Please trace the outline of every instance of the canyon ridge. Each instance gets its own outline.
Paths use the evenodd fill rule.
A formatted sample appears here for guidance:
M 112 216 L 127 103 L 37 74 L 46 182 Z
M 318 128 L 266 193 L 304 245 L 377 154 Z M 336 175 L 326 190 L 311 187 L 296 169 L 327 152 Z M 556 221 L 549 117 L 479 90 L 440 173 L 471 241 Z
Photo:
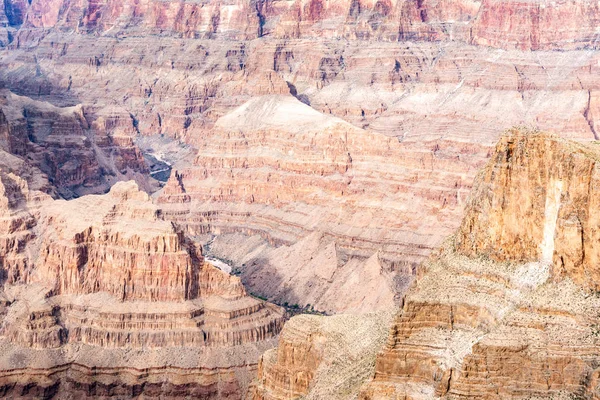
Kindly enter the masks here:
M 597 169 L 600 120 L 600 4 L 588 0 L 5 0 L 0 10 L 0 386 L 0 397 L 13 398 L 394 399 L 599 398 L 598 234 Z

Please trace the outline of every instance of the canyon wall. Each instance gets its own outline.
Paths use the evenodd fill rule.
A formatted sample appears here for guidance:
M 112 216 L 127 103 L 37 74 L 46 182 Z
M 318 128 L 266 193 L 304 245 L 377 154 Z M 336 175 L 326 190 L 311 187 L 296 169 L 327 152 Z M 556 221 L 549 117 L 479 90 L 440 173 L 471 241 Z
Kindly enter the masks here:
M 78 0 L 36 0 L 29 2 L 21 0 L 5 0 L 0 22 L 6 28 L 22 27 L 41 30 L 55 29 L 80 33 L 118 36 L 124 32 L 157 35 L 170 35 L 187 38 L 215 38 L 245 40 L 269 36 L 283 39 L 320 37 L 359 40 L 402 41 L 411 40 L 442 41 L 455 40 L 503 48 L 540 49 L 570 49 L 596 46 L 596 27 L 600 13 L 596 3 L 589 0 L 577 2 L 541 0 L 537 1 L 509 0 L 454 0 L 436 1 L 428 0 L 360 1 L 338 0 L 331 2 L 316 0 L 277 1 L 272 0 L 258 1 L 237 0 L 224 4 L 213 2 L 202 4 L 192 1 L 154 1 L 144 2 L 104 0 L 89 2 Z M 17 32 L 16 41 L 22 40 Z
M 79 397 L 115 396 L 122 398 L 141 396 L 152 398 L 199 396 L 205 398 L 241 399 L 256 368 L 259 355 L 270 347 L 283 325 L 284 311 L 278 307 L 248 296 L 240 280 L 206 262 L 199 247 L 174 224 L 163 219 L 159 210 L 134 182 L 118 182 L 106 195 L 87 195 L 74 200 L 54 200 L 50 195 L 29 188 L 26 180 L 0 169 L 2 188 L 2 229 L 0 239 L 3 253 L 0 264 L 0 394 L 7 397 L 60 397 L 75 395 Z
M 477 180 L 462 226 L 440 251 L 424 264 L 422 274 L 404 300 L 404 304 L 392 327 L 387 344 L 378 357 L 373 380 L 361 392 L 361 399 L 408 398 L 415 399 L 436 397 L 452 399 L 465 398 L 597 398 L 598 335 L 596 331 L 598 298 L 593 277 L 583 262 L 566 271 L 561 259 L 567 247 L 569 256 L 585 258 L 584 251 L 594 253 L 594 245 L 586 249 L 577 246 L 562 231 L 569 228 L 562 218 L 573 212 L 572 200 L 578 199 L 578 209 L 593 214 L 598 211 L 592 197 L 582 197 L 577 183 L 583 182 L 585 194 L 593 185 L 594 167 L 599 153 L 595 144 L 582 145 L 542 133 L 513 130 L 501 139 L 492 158 Z M 590 168 L 577 169 L 583 164 Z
M 249 393 L 259 399 L 321 398 L 324 382 L 333 400 L 357 397 L 364 400 L 389 399 L 598 399 L 598 362 L 600 358 L 598 330 L 600 299 L 589 267 L 581 263 L 566 272 L 560 257 L 569 248 L 564 258 L 594 254 L 597 241 L 578 248 L 579 238 L 568 237 L 562 232 L 570 227 L 561 220 L 572 211 L 573 200 L 577 199 L 577 209 L 593 215 L 598 209 L 593 198 L 583 194 L 593 193 L 593 178 L 600 151 L 595 143 L 585 145 L 543 133 L 514 129 L 503 136 L 489 162 L 476 180 L 461 228 L 453 235 L 422 265 L 391 326 L 386 341 L 373 343 L 379 352 L 368 382 L 360 387 L 335 383 L 317 373 L 332 364 L 323 357 L 328 340 L 325 326 L 295 316 L 285 328 L 277 348 L 265 353 L 259 367 L 258 378 Z M 336 382 L 346 382 L 361 369 L 356 362 L 355 368 L 336 377 Z M 357 316 L 357 327 L 370 326 L 371 319 Z M 349 361 L 355 353 L 340 351 L 338 356 Z M 557 179 L 572 190 L 560 191 Z M 582 182 L 585 190 L 577 189 Z M 336 392 L 341 386 L 347 391 Z
M 310 305 L 325 311 L 341 310 L 368 311 L 388 307 L 393 303 L 396 290 L 393 273 L 409 282 L 413 267 L 426 252 L 418 245 L 433 242 L 426 224 L 434 226 L 439 219 L 434 217 L 422 222 L 420 233 L 414 234 L 409 210 L 397 203 L 397 199 L 410 197 L 419 202 L 423 213 L 436 215 L 441 201 L 446 208 L 458 209 L 460 200 L 455 197 L 455 189 L 437 188 L 413 188 L 406 184 L 417 177 L 425 163 L 436 163 L 429 154 L 408 153 L 395 138 L 365 131 L 346 122 L 320 113 L 290 96 L 263 96 L 250 101 L 217 121 L 214 130 L 207 133 L 192 167 L 178 170 L 157 200 L 166 216 L 184 225 L 194 234 L 204 234 L 207 226 L 214 232 L 225 233 L 239 231 L 261 236 L 280 247 L 276 249 L 267 248 L 238 263 L 247 265 L 241 276 L 251 290 L 261 293 L 269 292 L 280 303 Z M 460 173 L 446 173 L 449 184 L 458 189 L 462 184 Z M 464 166 L 459 162 L 439 160 L 457 170 Z M 293 263 L 303 264 L 302 272 L 294 270 Z M 222 249 L 224 258 L 232 256 Z M 351 292 L 355 299 L 348 300 Z
M 598 289 L 598 279 L 596 267 L 598 257 L 596 209 L 597 171 L 596 145 L 581 145 L 545 135 L 536 133 L 525 136 L 516 134 L 504 136 L 497 146 L 493 158 L 481 175 L 477 189 L 472 195 L 468 213 L 462 224 L 457 237 L 458 250 L 468 255 L 486 255 L 498 261 L 510 260 L 525 261 L 543 260 L 553 265 L 553 274 L 567 276 L 578 284 Z
M 153 153 L 177 171 L 159 197 L 166 216 L 197 236 L 211 254 L 231 261 L 252 293 L 283 303 L 315 306 L 325 311 L 367 311 L 397 303 L 420 263 L 460 224 L 463 207 L 477 170 L 484 165 L 501 133 L 511 126 L 524 124 L 584 141 L 597 139 L 599 55 L 595 49 L 595 6 L 593 2 L 501 1 L 334 1 L 196 3 L 191 1 L 104 1 L 86 2 L 70 0 L 20 2 L 6 0 L 2 20 L 8 41 L 0 52 L 0 80 L 12 92 L 63 111 L 59 115 L 30 111 L 23 117 L 28 126 L 44 128 L 32 137 L 39 142 L 37 168 L 42 169 L 62 198 L 104 192 L 118 180 L 135 179 L 144 190 L 152 193 L 160 187 L 151 177 L 137 144 L 147 139 Z M 259 132 L 235 124 L 241 110 L 265 105 L 265 112 L 300 113 L 313 134 L 320 135 L 311 151 L 312 139 L 281 123 Z M 331 128 L 311 129 L 329 122 L 322 114 L 340 119 L 354 126 L 355 145 L 328 142 Z M 352 296 L 357 285 L 350 277 L 359 274 L 372 286 L 386 288 L 380 297 L 369 289 L 358 299 Z M 277 148 L 270 154 L 252 154 L 262 136 Z M 42 142 L 50 118 L 64 121 L 53 125 L 49 142 Z M 15 155 L 27 140 L 11 139 Z M 349 152 L 353 166 L 344 172 Z M 225 164 L 218 164 L 221 153 L 228 155 Z M 169 152 L 164 150 L 163 141 L 171 139 Z M 292 136 L 284 144 L 272 139 Z
M 19 96 L 6 89 L 0 89 L 0 107 L 2 111 L 0 122 L 3 128 L 0 144 L 2 151 L 23 158 L 30 168 L 49 182 L 55 191 L 63 197 L 70 198 L 84 194 L 105 191 L 116 179 L 135 178 L 137 173 L 139 182 L 151 187 L 145 182 L 138 176 L 147 174 L 148 168 L 140 152 L 134 145 L 131 137 L 123 136 L 120 141 L 117 127 L 107 128 L 102 119 L 96 120 L 93 126 L 89 125 L 81 105 L 70 107 L 57 107 L 47 102 L 34 100 L 28 97 Z

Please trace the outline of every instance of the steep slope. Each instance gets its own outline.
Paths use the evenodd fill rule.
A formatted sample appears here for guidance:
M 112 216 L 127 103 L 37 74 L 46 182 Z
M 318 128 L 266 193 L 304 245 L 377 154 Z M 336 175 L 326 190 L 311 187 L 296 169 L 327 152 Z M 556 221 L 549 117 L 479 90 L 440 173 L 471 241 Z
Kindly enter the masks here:
M 56 200 L 40 192 L 29 190 L 26 181 L 10 173 L 2 172 L 3 208 L 1 240 L 3 256 L 0 260 L 0 394 L 9 397 L 90 397 L 105 396 L 123 398 L 142 395 L 148 398 L 199 396 L 205 398 L 241 399 L 261 352 L 269 348 L 283 325 L 283 310 L 247 295 L 240 280 L 205 262 L 200 249 L 172 223 L 164 220 L 145 192 L 140 192 L 135 182 L 117 183 L 107 195 L 88 195 L 72 201 Z
M 298 398 L 315 399 L 337 399 L 353 397 L 373 373 L 376 354 L 385 341 L 387 330 L 393 314 L 390 310 L 361 316 L 341 315 L 327 317 L 304 315 L 293 317 L 285 326 L 280 336 L 277 348 L 267 351 L 261 358 L 258 370 L 258 378 L 250 388 L 248 396 L 254 400 L 274 400 Z
M 561 220 L 575 208 L 589 216 L 599 212 L 592 197 L 579 197 L 595 187 L 593 183 L 600 150 L 596 144 L 583 145 L 542 133 L 513 130 L 501 138 L 490 161 L 476 181 L 462 226 L 443 246 L 424 263 L 415 282 L 403 300 L 403 304 L 376 359 L 372 380 L 360 389 L 338 392 L 330 398 L 391 399 L 594 399 L 599 397 L 598 386 L 600 352 L 598 332 L 600 298 L 594 288 L 593 275 L 586 273 L 587 266 L 582 262 L 566 273 L 560 255 L 569 247 L 564 259 L 578 254 L 584 260 L 583 249 L 569 244 L 570 238 L 561 233 L 570 226 Z M 333 391 L 336 384 L 316 372 L 330 365 L 318 350 L 327 344 L 326 329 L 295 316 L 285 328 L 278 349 L 267 352 L 262 358 L 258 379 L 250 392 L 256 399 L 290 399 L 302 396 L 317 398 L 324 385 Z M 348 350 L 337 355 L 342 359 L 353 359 Z M 336 380 L 343 382 L 353 374 L 348 371 Z M 345 333 L 346 340 L 359 328 L 353 328 Z M 364 323 L 356 322 L 358 327 L 371 326 L 367 318 Z M 564 191 L 557 193 L 557 181 L 562 182 Z M 589 243 L 592 256 L 598 244 Z M 532 222 L 541 214 L 542 224 Z M 524 248 L 533 251 L 524 258 Z M 578 190 L 581 181 L 587 190 Z M 578 278 L 583 274 L 590 277 L 585 280 Z
M 583 184 L 585 194 L 592 189 L 599 152 L 596 144 L 582 145 L 544 134 L 512 131 L 501 139 L 491 160 L 478 179 L 461 228 L 455 238 L 424 265 L 424 272 L 405 299 L 402 309 L 393 325 L 386 347 L 378 357 L 374 379 L 361 393 L 361 399 L 418 398 L 558 398 L 597 398 L 598 361 L 600 357 L 597 331 L 599 299 L 585 263 L 578 263 L 565 272 L 563 259 L 588 257 L 563 232 L 571 227 L 569 215 L 574 212 L 599 213 L 592 197 L 582 197 L 578 185 Z M 587 247 L 593 256 L 596 243 Z

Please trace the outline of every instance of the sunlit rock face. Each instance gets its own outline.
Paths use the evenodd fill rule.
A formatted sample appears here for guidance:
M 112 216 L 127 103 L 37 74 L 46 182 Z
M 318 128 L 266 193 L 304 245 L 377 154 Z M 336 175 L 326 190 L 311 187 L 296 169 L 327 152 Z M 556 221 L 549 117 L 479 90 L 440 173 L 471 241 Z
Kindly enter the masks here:
M 458 227 L 475 174 L 485 163 L 502 132 L 515 125 L 532 125 L 565 137 L 588 141 L 597 137 L 599 56 L 595 50 L 595 2 L 499 1 L 244 1 L 224 3 L 187 1 L 7 1 L 1 21 L 6 37 L 0 59 L 0 81 L 14 93 L 57 109 L 28 110 L 21 126 L 37 129 L 34 162 L 62 198 L 105 192 L 117 181 L 134 179 L 148 193 L 159 189 L 138 145 L 145 137 L 154 156 L 164 157 L 173 175 L 158 196 L 164 215 L 201 238 L 210 253 L 231 261 L 252 293 L 283 303 L 316 306 L 325 311 L 369 311 L 398 302 L 420 263 Z M 13 154 L 34 153 L 16 127 L 7 142 Z M 347 131 L 357 139 L 347 145 L 341 137 Z M 366 287 L 350 278 L 363 274 Z M 272 149 L 258 155 L 255 149 L 272 145 Z M 14 15 L 22 16 L 9 22 L 9 8 Z M 370 287 L 384 287 L 377 295 Z
M 546 134 L 514 130 L 501 138 L 489 163 L 476 180 L 461 228 L 441 250 L 423 265 L 423 272 L 407 296 L 391 330 L 387 344 L 378 356 L 374 377 L 361 391 L 361 399 L 419 398 L 542 398 L 597 397 L 598 339 L 598 314 L 594 311 L 599 301 L 593 272 L 584 260 L 594 257 L 594 246 L 587 238 L 573 235 L 573 213 L 583 212 L 591 216 L 599 211 L 593 196 L 595 169 L 599 152 L 595 144 L 583 145 Z
M 597 162 L 596 145 L 582 145 L 541 134 L 522 135 L 516 134 L 504 136 L 497 146 L 493 158 L 480 177 L 481 183 L 471 197 L 470 210 L 460 229 L 458 238 L 459 250 L 468 255 L 485 254 L 499 261 L 510 260 L 529 261 L 542 260 L 553 265 L 553 273 L 559 276 L 567 276 L 580 285 L 598 289 L 599 282 L 595 266 L 598 256 L 596 218 Z
M 3 349 L 0 359 L 0 391 L 8 397 L 33 396 L 75 396 L 79 397 L 147 395 L 157 397 L 182 397 L 197 395 L 206 398 L 241 398 L 255 370 L 260 353 L 269 348 L 283 326 L 283 312 L 280 308 L 248 296 L 239 279 L 205 262 L 200 248 L 175 225 L 163 219 L 159 210 L 134 182 L 121 182 L 114 185 L 108 194 L 84 196 L 75 200 L 55 200 L 42 192 L 30 189 L 26 180 L 2 170 L 2 227 L 0 242 L 3 252 L 0 262 L 0 345 Z

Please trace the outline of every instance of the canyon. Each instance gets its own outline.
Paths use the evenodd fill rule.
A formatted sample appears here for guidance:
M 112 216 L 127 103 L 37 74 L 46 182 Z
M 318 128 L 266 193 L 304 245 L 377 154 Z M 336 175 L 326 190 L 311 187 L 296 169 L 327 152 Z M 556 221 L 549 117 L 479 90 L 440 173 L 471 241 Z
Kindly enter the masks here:
M 476 179 L 461 226 L 424 262 L 414 283 L 405 296 L 378 354 L 358 351 L 365 362 L 353 362 L 354 369 L 337 378 L 339 382 L 352 382 L 352 378 L 363 374 L 363 378 L 346 387 L 361 399 L 549 399 L 598 399 L 598 307 L 600 300 L 588 262 L 597 250 L 597 241 L 589 241 L 596 228 L 581 237 L 574 234 L 576 215 L 582 212 L 591 217 L 597 212 L 594 194 L 600 149 L 597 144 L 582 144 L 541 132 L 512 130 L 501 138 L 490 161 Z M 317 374 L 331 366 L 322 349 L 352 339 L 353 329 L 344 330 L 343 338 L 328 336 L 326 328 L 315 329 L 295 316 L 284 328 L 277 349 L 264 353 L 259 366 L 259 384 L 253 387 L 253 399 L 325 398 L 318 392 L 324 379 Z M 355 360 L 360 339 L 335 354 L 343 360 Z M 350 398 L 349 392 L 339 391 L 326 398 Z M 370 316 L 361 316 L 364 320 L 358 326 L 368 326 Z M 378 331 L 371 327 L 370 336 Z M 319 317 L 326 320 L 337 317 Z
M 2 227 L 0 234 L 0 395 L 7 397 L 232 398 L 275 399 L 296 398 L 502 398 L 595 396 L 595 292 L 599 286 L 596 266 L 595 144 L 600 124 L 600 52 L 597 45 L 600 11 L 595 1 L 505 0 L 227 0 L 3 0 L 0 9 L 0 167 Z M 288 321 L 284 308 L 332 316 L 300 315 Z
M 296 304 L 330 313 L 374 311 L 397 305 L 421 263 L 457 228 L 476 172 L 485 164 L 502 132 L 515 125 L 528 125 L 586 142 L 597 137 L 599 53 L 595 50 L 595 2 L 495 1 L 302 2 L 232 2 L 228 4 L 181 1 L 134 2 L 57 0 L 24 2 L 6 0 L 1 24 L 6 40 L 0 56 L 0 77 L 11 103 L 22 100 L 28 130 L 40 130 L 29 139 L 41 154 L 57 154 L 54 159 L 28 163 L 44 172 L 62 198 L 105 192 L 116 181 L 133 179 L 155 198 L 167 218 L 178 223 L 214 257 L 230 261 L 250 292 L 280 304 Z M 149 174 L 148 156 L 161 158 L 172 172 L 165 187 Z M 36 115 L 50 107 L 72 119 L 63 126 L 42 121 Z M 356 274 L 383 290 L 381 294 L 348 278 Z

